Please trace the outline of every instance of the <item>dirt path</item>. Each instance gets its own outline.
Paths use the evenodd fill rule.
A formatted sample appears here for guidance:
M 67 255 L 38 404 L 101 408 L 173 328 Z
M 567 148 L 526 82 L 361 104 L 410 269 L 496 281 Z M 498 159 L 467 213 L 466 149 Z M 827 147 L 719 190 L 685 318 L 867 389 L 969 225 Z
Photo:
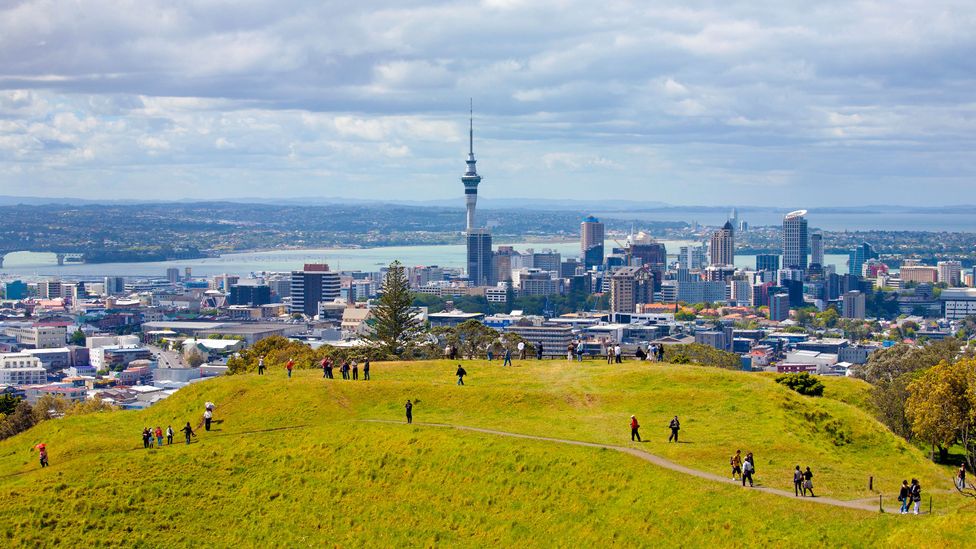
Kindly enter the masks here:
M 572 440 L 538 436 L 459 425 L 416 422 L 412 424 L 418 426 L 446 428 L 516 438 L 612 450 L 628 454 L 663 468 L 715 482 L 740 486 L 739 482 L 726 477 L 684 466 L 659 456 L 636 448 Z M 879 512 L 878 503 L 865 500 L 847 501 L 824 497 L 797 497 L 785 490 L 758 485 L 747 489 L 812 503 L 873 512 Z M 377 423 L 403 424 L 403 421 L 381 420 L 372 419 L 363 421 Z M 897 514 L 899 509 L 886 507 L 884 512 Z

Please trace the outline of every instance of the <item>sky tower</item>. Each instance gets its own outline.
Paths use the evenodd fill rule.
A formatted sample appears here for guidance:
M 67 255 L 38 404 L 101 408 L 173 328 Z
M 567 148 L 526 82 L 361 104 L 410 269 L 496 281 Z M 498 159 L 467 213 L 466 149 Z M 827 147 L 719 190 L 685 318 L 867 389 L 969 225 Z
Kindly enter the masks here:
M 476 160 L 473 151 L 473 99 L 470 107 L 469 130 L 469 154 L 466 162 L 467 166 L 467 170 L 461 178 L 465 191 L 467 215 L 466 222 L 466 229 L 469 231 L 475 227 L 475 214 L 477 199 L 477 192 L 478 186 L 481 181 L 481 176 L 477 174 L 476 167 Z

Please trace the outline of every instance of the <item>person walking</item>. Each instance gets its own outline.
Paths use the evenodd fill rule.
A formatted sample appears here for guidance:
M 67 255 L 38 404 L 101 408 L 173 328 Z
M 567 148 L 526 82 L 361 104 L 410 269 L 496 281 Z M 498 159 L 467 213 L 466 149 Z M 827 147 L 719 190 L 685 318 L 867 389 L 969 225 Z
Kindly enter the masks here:
M 632 414 L 630 423 L 631 429 L 631 437 L 633 442 L 636 437 L 636 441 L 641 442 L 641 438 L 639 434 L 639 424 L 635 416 Z
M 368 357 L 364 359 L 363 372 L 363 380 L 366 381 L 370 380 L 370 361 Z
M 907 514 L 911 500 L 911 491 L 909 484 L 907 480 L 903 480 L 902 486 L 900 488 L 899 493 L 898 500 L 901 504 L 900 510 L 900 514 Z
M 748 453 L 743 463 L 741 479 L 743 488 L 746 484 L 747 479 L 750 487 L 754 487 L 753 476 L 755 469 L 752 454 Z
M 803 487 L 804 483 L 803 473 L 801 470 L 799 465 L 796 465 L 794 470 L 793 477 L 795 496 L 799 497 L 802 493 L 805 497 L 805 491 Z
M 35 445 L 34 449 L 38 450 L 39 454 L 39 463 L 42 468 L 49 466 L 48 458 L 47 445 L 44 443 L 40 443 Z
M 523 341 L 519 341 L 517 345 L 518 354 L 520 360 L 525 360 L 526 358 L 526 353 L 525 344 Z
M 291 359 L 289 359 L 286 364 L 287 374 L 288 378 L 292 378 L 292 373 L 294 366 L 294 361 Z
M 205 425 L 205 430 L 209 432 L 211 428 L 211 425 L 213 414 L 209 409 L 205 411 L 203 417 Z
M 456 371 L 457 381 L 457 386 L 464 386 L 463 378 L 467 373 L 459 363 Z
M 504 357 L 503 366 L 512 366 L 511 352 L 510 350 L 506 348 L 505 350 Z
M 168 446 L 173 444 L 174 431 L 171 425 L 169 425 L 166 430 L 167 442 Z
M 157 439 L 158 445 L 158 447 L 162 448 L 164 444 L 163 433 L 163 431 L 159 425 L 155 429 L 155 435 Z
M 196 436 L 191 426 L 189 420 L 181 430 L 185 435 L 186 444 L 189 445 L 191 442 L 191 436 L 195 438 Z
M 959 470 L 957 474 L 957 485 L 960 490 L 964 490 L 966 487 L 966 467 L 965 463 L 962 463 Z
M 918 516 L 919 510 L 921 499 L 921 489 L 919 481 L 916 479 L 912 479 L 910 489 L 910 497 L 911 497 L 913 513 Z
M 354 380 L 358 380 L 359 378 L 359 368 L 357 360 L 353 360 L 352 363 L 352 379 Z
M 260 356 L 262 357 L 259 357 L 258 366 L 258 375 L 264 375 L 265 367 L 264 360 L 264 356 Z
M 412 424 L 412 411 L 413 405 L 409 399 L 405 403 L 406 419 L 408 424 Z
M 142 433 L 142 437 L 144 446 L 144 448 L 149 448 L 149 442 L 150 436 L 148 427 L 145 427 Z
M 732 472 L 732 479 L 733 481 L 737 480 L 736 475 L 738 475 L 741 479 L 742 473 L 742 461 L 741 450 L 737 449 L 736 453 L 730 458 L 730 464 Z
M 493 344 L 489 342 L 486 346 L 486 353 L 487 361 L 490 362 L 493 360 Z
M 621 345 L 617 344 L 614 347 L 614 353 L 615 361 L 618 365 L 622 363 L 622 350 Z
M 612 364 L 614 360 L 614 348 L 612 344 L 607 346 L 606 357 L 607 355 L 607 364 Z
M 803 473 L 803 492 L 805 496 L 807 491 L 809 491 L 810 497 L 815 497 L 813 490 L 813 485 L 812 481 L 813 475 L 808 465 Z
M 676 444 L 678 441 L 678 433 L 680 429 L 680 424 L 678 416 L 674 416 L 674 418 L 670 421 L 669 426 L 671 433 L 668 440 L 669 444 L 673 440 Z
M 543 344 L 540 342 L 536 344 L 536 359 L 538 360 L 542 360 L 543 358 Z

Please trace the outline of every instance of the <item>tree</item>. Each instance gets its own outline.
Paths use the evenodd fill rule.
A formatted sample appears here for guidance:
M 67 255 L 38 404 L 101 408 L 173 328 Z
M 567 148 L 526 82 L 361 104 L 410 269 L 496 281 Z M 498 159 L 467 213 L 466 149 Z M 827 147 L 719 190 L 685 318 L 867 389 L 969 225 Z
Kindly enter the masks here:
M 69 343 L 72 345 L 83 346 L 85 345 L 86 339 L 84 332 L 79 329 L 72 333 L 69 339 Z
M 909 393 L 905 411 L 914 433 L 920 438 L 934 446 L 938 446 L 942 458 L 947 454 L 947 448 L 962 437 L 970 466 L 976 465 L 976 435 L 976 393 L 976 360 L 966 359 L 955 362 L 944 361 L 926 371 L 908 386 Z
M 373 331 L 365 337 L 389 353 L 399 356 L 404 346 L 416 338 L 421 330 L 421 326 L 412 307 L 413 299 L 403 267 L 398 261 L 394 261 L 389 267 L 384 279 L 382 292 L 377 304 L 372 310 L 373 317 L 371 325 Z
M 0 440 L 8 438 L 25 431 L 37 423 L 34 414 L 34 409 L 28 402 L 22 401 L 17 406 L 14 411 L 0 422 Z
M 6 416 L 12 414 L 22 399 L 9 394 L 0 395 L 0 415 Z
M 784 385 L 802 395 L 811 396 L 822 396 L 825 387 L 821 382 L 806 372 L 800 373 L 792 373 L 779 376 L 774 380 L 778 383 Z
M 207 362 L 207 355 L 200 350 L 197 346 L 193 345 L 187 347 L 183 354 L 184 361 L 192 368 L 195 368 Z

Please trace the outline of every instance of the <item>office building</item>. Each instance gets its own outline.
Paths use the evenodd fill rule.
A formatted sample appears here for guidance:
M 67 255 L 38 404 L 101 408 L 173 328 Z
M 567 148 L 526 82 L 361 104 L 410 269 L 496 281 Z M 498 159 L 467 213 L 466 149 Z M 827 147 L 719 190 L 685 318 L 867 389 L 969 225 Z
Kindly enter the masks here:
M 493 286 L 497 282 L 493 279 L 495 274 L 492 264 L 493 257 L 492 248 L 492 238 L 489 230 L 483 228 L 469 229 L 466 236 L 467 246 L 467 271 L 470 286 Z
M 938 281 L 946 284 L 950 287 L 961 286 L 961 280 L 962 266 L 961 262 L 953 260 L 947 260 L 937 262 L 938 277 Z
M 291 301 L 289 309 L 290 314 L 303 314 L 310 317 L 315 316 L 319 310 L 319 303 L 333 301 L 340 297 L 341 284 L 339 274 L 330 270 L 328 264 L 305 264 L 303 270 L 292 272 L 290 288 Z
M 614 271 L 610 277 L 610 313 L 635 313 L 637 304 L 651 303 L 653 299 L 653 277 L 644 267 L 623 267 Z
M 785 215 L 783 223 L 783 268 L 806 270 L 808 266 L 808 248 L 809 240 L 807 227 L 806 210 L 798 210 Z
M 706 263 L 706 255 L 705 246 L 684 246 L 680 247 L 678 261 L 681 268 L 689 270 L 699 270 L 705 267 Z
M 105 294 L 111 296 L 125 294 L 125 281 L 124 277 L 112 276 L 104 277 L 104 290 Z
M 865 309 L 866 303 L 865 294 L 857 290 L 847 292 L 843 295 L 842 308 L 842 315 L 844 318 L 857 319 L 865 319 Z
M 865 242 L 849 252 L 849 258 L 848 262 L 849 268 L 848 273 L 853 275 L 862 276 L 863 264 L 870 259 L 875 259 L 879 256 L 874 251 L 871 245 Z
M 256 306 L 265 305 L 271 303 L 271 289 L 268 285 L 258 284 L 237 284 L 230 287 L 230 293 L 227 301 L 229 305 L 239 305 Z
M 580 232 L 581 254 L 582 258 L 588 258 L 586 269 L 603 264 L 604 256 L 605 226 L 595 217 L 589 215 L 581 223 Z
M 942 301 L 944 318 L 948 320 L 961 320 L 976 315 L 976 289 L 972 288 L 949 288 L 943 290 L 940 296 L 940 300 Z
M 166 269 L 166 275 L 167 281 L 174 284 L 180 282 L 180 268 L 171 267 Z
M 822 267 L 824 263 L 824 246 L 822 233 L 817 232 L 810 235 L 810 265 L 814 264 Z
M 906 266 L 903 264 L 900 269 L 900 277 L 903 283 L 911 282 L 920 283 L 934 283 L 938 281 L 938 268 L 930 266 L 914 265 Z
M 0 357 L 0 386 L 17 385 L 42 384 L 47 382 L 47 372 L 38 358 L 25 353 L 2 353 Z
M 789 319 L 790 301 L 790 296 L 786 293 L 776 293 L 769 296 L 769 316 L 770 320 L 779 322 Z
M 64 297 L 62 282 L 58 280 L 51 280 L 49 281 L 42 281 L 37 283 L 37 294 L 40 299 L 55 299 Z
M 20 280 L 5 283 L 5 298 L 11 300 L 16 300 L 25 299 L 28 295 L 28 288 L 27 284 Z
M 730 222 L 726 222 L 722 228 L 714 232 L 711 238 L 710 245 L 710 265 L 715 266 L 721 266 L 734 265 L 734 228 Z
M 776 254 L 756 254 L 756 271 L 770 271 L 775 272 L 780 269 L 780 256 Z

